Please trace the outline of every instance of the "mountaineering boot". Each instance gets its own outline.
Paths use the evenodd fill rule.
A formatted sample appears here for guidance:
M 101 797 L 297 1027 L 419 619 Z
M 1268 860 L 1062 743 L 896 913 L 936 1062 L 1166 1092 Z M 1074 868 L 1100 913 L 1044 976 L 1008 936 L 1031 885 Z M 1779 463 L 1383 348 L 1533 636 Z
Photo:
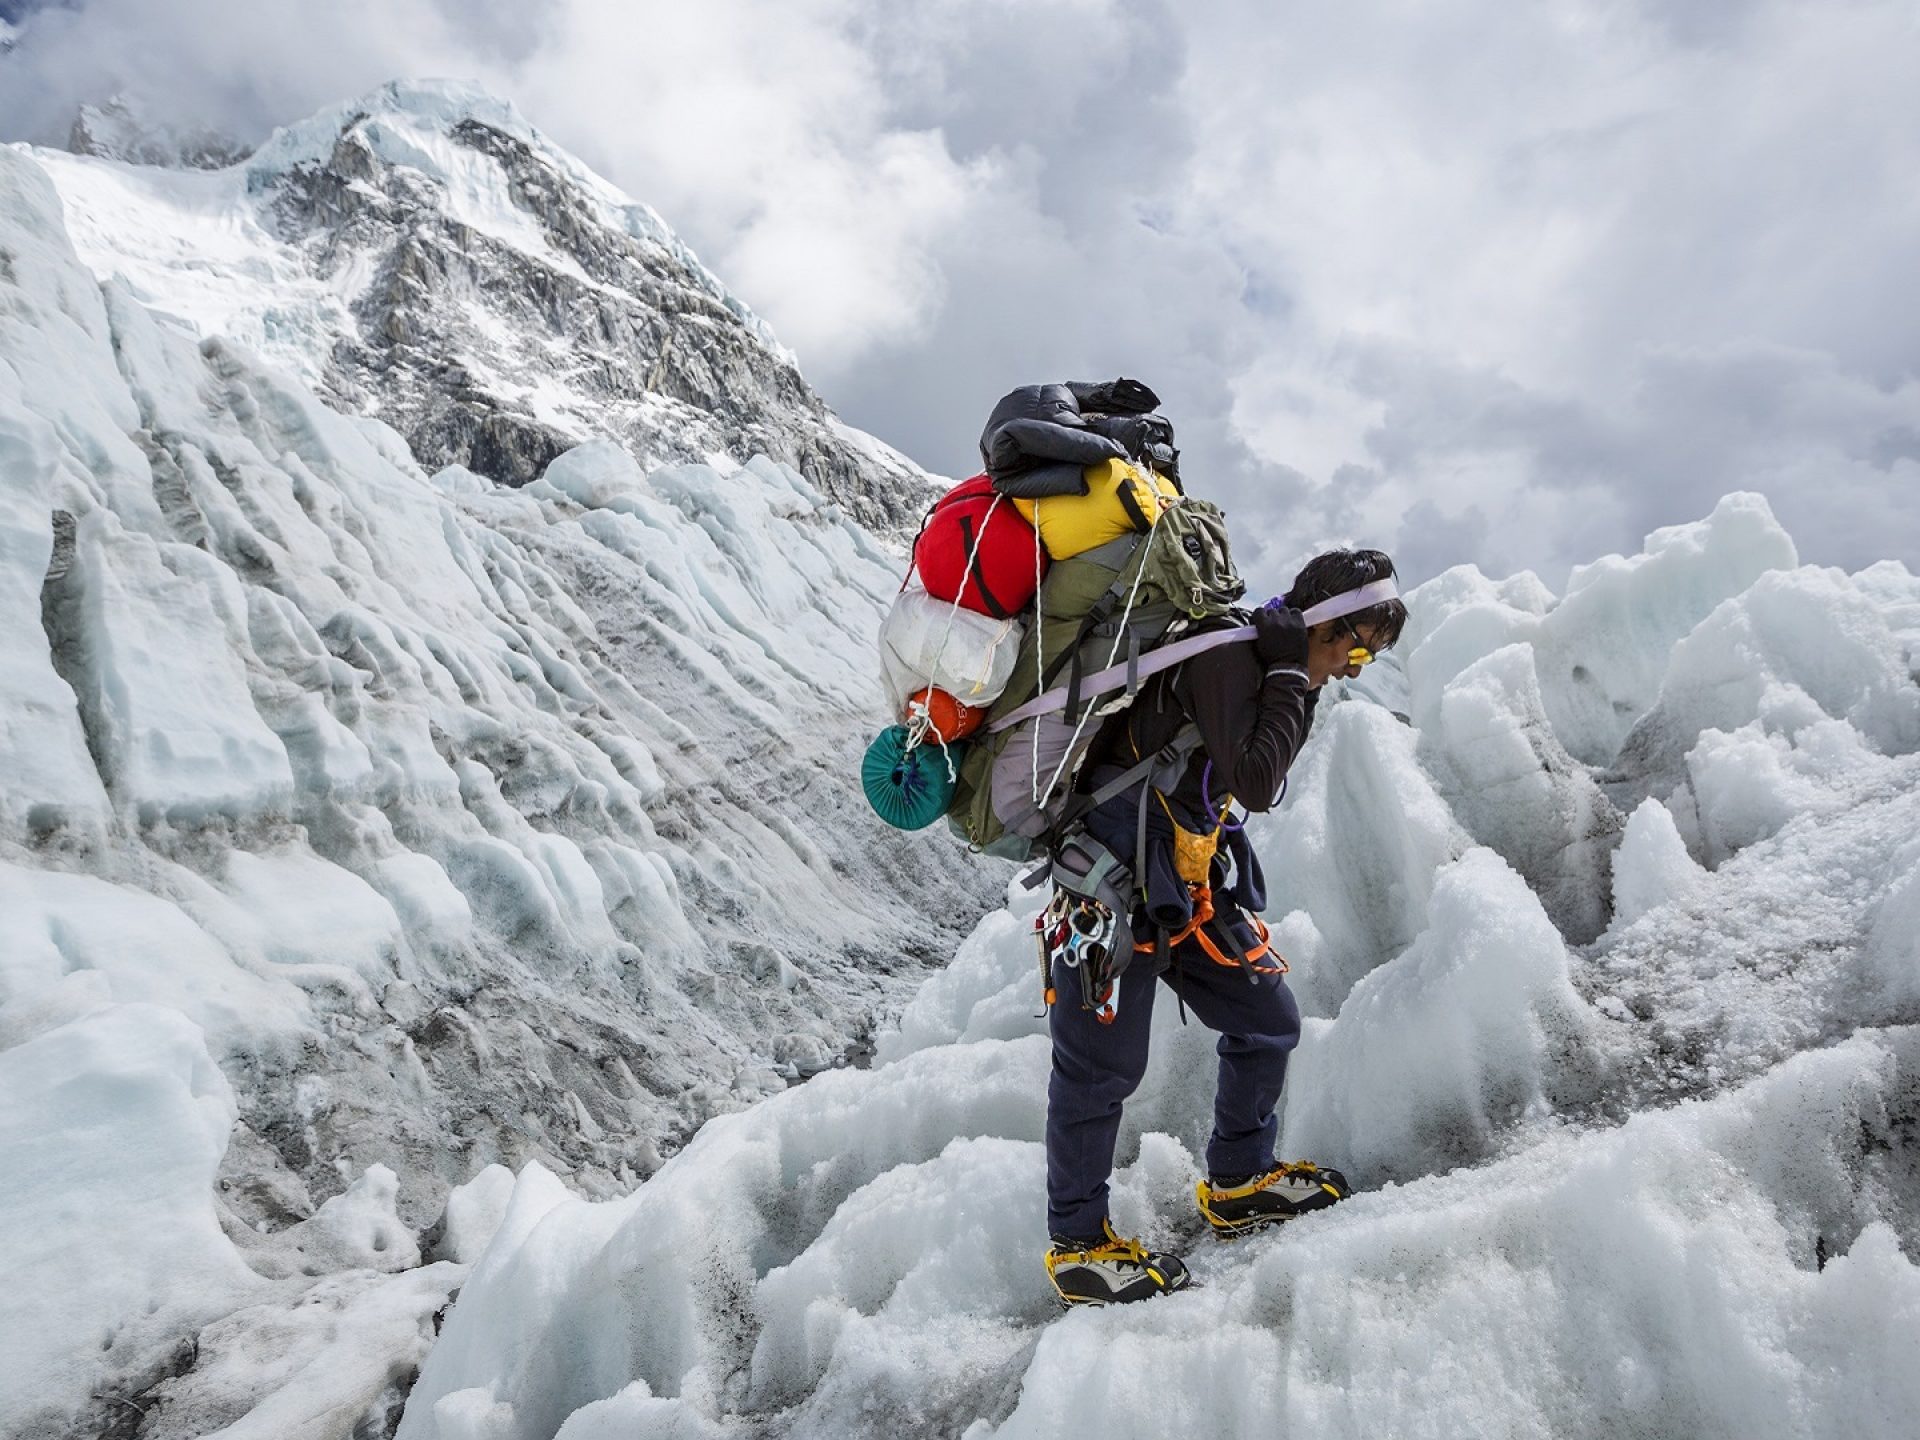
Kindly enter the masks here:
M 1056 1236 L 1044 1262 L 1049 1276 L 1064 1305 L 1102 1305 L 1143 1300 L 1185 1288 L 1190 1282 L 1189 1272 L 1178 1257 L 1150 1252 L 1136 1240 L 1117 1237 L 1109 1221 L 1103 1221 L 1104 1239 L 1090 1243 Z
M 1242 1177 L 1216 1177 L 1198 1182 L 1196 1192 L 1200 1211 L 1217 1235 L 1227 1239 L 1328 1206 L 1351 1195 L 1351 1188 L 1341 1173 L 1306 1162 L 1279 1163 L 1265 1173 Z

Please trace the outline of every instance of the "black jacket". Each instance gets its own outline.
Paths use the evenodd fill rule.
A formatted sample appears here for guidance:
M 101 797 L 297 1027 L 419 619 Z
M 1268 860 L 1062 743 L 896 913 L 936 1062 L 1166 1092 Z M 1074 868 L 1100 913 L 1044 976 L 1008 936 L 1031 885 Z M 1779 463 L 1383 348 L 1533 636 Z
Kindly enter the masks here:
M 1250 639 L 1203 652 L 1149 681 L 1132 706 L 1107 721 L 1091 748 L 1081 787 L 1092 792 L 1171 741 L 1190 719 L 1202 741 L 1165 799 L 1182 826 L 1198 833 L 1210 832 L 1229 794 L 1240 808 L 1259 814 L 1277 803 L 1284 780 L 1311 727 L 1318 696 L 1300 669 L 1261 666 Z M 1152 923 L 1176 929 L 1192 913 L 1184 887 L 1172 868 L 1173 822 L 1158 801 L 1149 800 L 1146 857 L 1135 857 L 1140 792 L 1135 788 L 1089 813 L 1087 831 L 1122 858 L 1132 857 L 1147 890 Z M 1265 907 L 1264 880 L 1256 857 L 1244 838 L 1229 831 L 1221 858 L 1214 860 L 1216 886 L 1243 909 L 1257 911 Z

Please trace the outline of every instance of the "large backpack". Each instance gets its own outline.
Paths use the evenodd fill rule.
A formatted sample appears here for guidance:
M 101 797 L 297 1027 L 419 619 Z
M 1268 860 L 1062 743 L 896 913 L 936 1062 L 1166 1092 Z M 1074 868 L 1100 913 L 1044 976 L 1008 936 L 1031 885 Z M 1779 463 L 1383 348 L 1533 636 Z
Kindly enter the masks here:
M 947 817 L 970 845 L 993 855 L 1023 860 L 1057 840 L 1094 798 L 1073 793 L 1076 775 L 1102 719 L 1130 704 L 1143 680 L 1160 668 L 1153 652 L 1204 622 L 1228 615 L 1246 589 L 1232 564 L 1224 515 L 1207 501 L 1184 497 L 1164 510 L 1145 534 L 1128 535 L 1054 563 L 1040 589 L 1035 616 L 1022 641 L 1012 676 L 962 763 Z

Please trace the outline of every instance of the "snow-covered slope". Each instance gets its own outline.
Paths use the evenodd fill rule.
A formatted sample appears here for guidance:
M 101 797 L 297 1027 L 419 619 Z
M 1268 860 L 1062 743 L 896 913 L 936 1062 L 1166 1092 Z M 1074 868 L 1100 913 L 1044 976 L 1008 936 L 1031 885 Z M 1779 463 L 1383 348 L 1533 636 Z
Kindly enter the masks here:
M 459 1266 L 415 1268 L 447 1190 L 495 1160 L 553 1167 L 584 1193 L 622 1193 L 698 1126 L 857 1049 L 896 980 L 944 954 L 999 884 L 939 840 L 902 848 L 873 824 L 853 777 L 880 703 L 868 656 L 899 562 L 799 471 L 763 457 L 643 469 L 610 440 L 569 449 L 517 491 L 453 466 L 429 476 L 386 425 L 330 409 L 295 378 L 220 335 L 197 335 L 76 259 L 46 169 L 22 149 L 0 149 L 0 773 L 0 1208 L 14 1237 L 0 1261 L 0 1432 L 198 1434 L 250 1410 L 271 1373 L 283 1407 L 340 1420 L 291 1428 L 262 1409 L 240 1434 L 344 1434 L 411 1373 Z M 234 177 L 154 172 L 165 197 Z M 151 1386 L 180 1371 L 157 1411 Z
M 1420 588 L 1401 650 L 1324 708 L 1281 811 L 1254 823 L 1308 1031 L 1289 1078 L 1283 1146 L 1344 1165 L 1369 1193 L 1280 1233 L 1216 1248 L 1190 1208 L 1214 1068 L 1210 1036 L 1162 1010 L 1149 1079 L 1129 1107 L 1118 1219 L 1191 1255 L 1206 1288 L 1141 1308 L 1056 1319 L 1040 1263 L 1045 1048 L 1025 909 L 986 909 L 1002 879 L 933 833 L 903 844 L 871 822 L 852 777 L 877 700 L 868 656 L 900 564 L 866 529 L 919 513 L 925 477 L 830 417 L 766 333 L 649 213 L 607 190 L 501 104 L 455 86 L 390 87 L 287 132 L 242 166 L 194 173 L 0 149 L 0 1036 L 0 1431 L 11 1437 L 516 1437 L 985 1434 L 1905 1435 L 1920 1394 L 1909 1359 L 1920 1331 L 1920 582 L 1892 560 L 1855 575 L 1803 567 L 1759 496 L 1578 572 L 1565 595 L 1461 567 Z M 883 1034 L 861 1033 L 950 955 Z M 872 1069 L 822 1068 L 871 1039 Z
M 407 82 L 391 85 L 278 132 L 248 160 L 210 173 L 126 165 L 116 156 L 149 154 L 133 136 L 98 144 L 110 115 L 76 132 L 96 154 L 35 151 L 59 187 L 75 247 L 96 273 L 121 276 L 139 302 L 237 342 L 294 371 L 335 407 L 388 421 L 429 469 L 457 463 L 504 484 L 525 484 L 569 446 L 594 437 L 617 438 L 644 466 L 764 454 L 795 467 L 862 522 L 886 531 L 916 520 L 926 504 L 925 477 L 904 456 L 836 421 L 763 322 L 721 284 L 651 209 L 626 197 L 537 132 L 509 104 L 459 82 Z
M 1188 1254 L 1203 1288 L 1145 1305 L 1057 1317 L 1044 1274 L 1043 1116 L 1048 1060 L 1025 908 L 992 913 L 879 1042 L 876 1069 L 835 1073 L 716 1122 L 627 1199 L 592 1204 L 529 1168 L 408 1401 L 402 1438 L 926 1435 L 1907 1436 L 1920 1395 L 1920 868 L 1920 581 L 1891 561 L 1855 576 L 1804 568 L 1758 496 L 1730 496 L 1707 521 L 1652 535 L 1644 554 L 1591 567 L 1557 600 L 1531 576 L 1494 585 L 1465 567 L 1416 590 L 1408 640 L 1367 684 L 1420 722 L 1354 696 L 1325 707 L 1280 812 L 1254 822 L 1308 1029 L 1289 1076 L 1281 1149 L 1343 1165 L 1369 1192 L 1281 1231 L 1223 1246 L 1201 1233 L 1191 1194 L 1212 1111 L 1213 1039 L 1161 996 L 1148 1079 L 1130 1104 L 1114 1201 L 1121 1225 Z

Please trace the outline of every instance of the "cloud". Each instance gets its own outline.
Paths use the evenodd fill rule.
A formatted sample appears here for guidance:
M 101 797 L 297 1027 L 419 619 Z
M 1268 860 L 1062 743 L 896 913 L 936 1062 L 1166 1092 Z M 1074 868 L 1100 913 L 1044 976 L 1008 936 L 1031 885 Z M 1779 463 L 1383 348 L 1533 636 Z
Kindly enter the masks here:
M 1462 559 L 1561 579 L 1566 566 L 1706 511 L 1722 488 L 1762 488 L 1810 559 L 1848 564 L 1920 554 L 1920 509 L 1909 502 L 1919 433 L 1920 289 L 1909 282 L 1920 217 L 1905 197 L 1920 163 L 1913 24 L 1900 0 L 1719 0 L 1681 7 L 1580 0 L 1535 7 L 1384 0 L 1280 9 L 1258 0 L 1067 0 L 1043 8 L 1008 0 L 706 0 L 699 6 L 621 6 L 605 0 L 295 4 L 90 0 L 29 15 L 0 67 L 0 136 L 61 134 L 77 100 L 138 87 L 181 119 L 253 134 L 401 74 L 469 74 L 514 99 L 536 124 L 664 214 L 793 347 L 830 403 L 939 471 L 968 472 L 980 420 L 1000 390 L 1031 380 L 1133 373 L 1156 385 L 1178 423 L 1189 477 L 1230 508 L 1245 562 L 1263 588 L 1280 588 L 1300 553 L 1335 538 L 1393 548 L 1412 578 Z

